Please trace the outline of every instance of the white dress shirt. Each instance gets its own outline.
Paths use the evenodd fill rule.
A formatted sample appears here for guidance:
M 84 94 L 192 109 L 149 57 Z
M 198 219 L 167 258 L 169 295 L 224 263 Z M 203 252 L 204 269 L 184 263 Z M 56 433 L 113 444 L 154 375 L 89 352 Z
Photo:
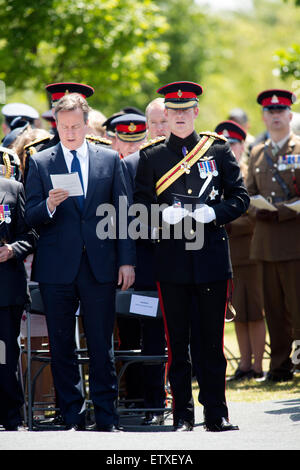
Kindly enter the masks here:
M 84 140 L 83 144 L 76 150 L 78 159 L 79 159 L 81 170 L 84 188 L 84 194 L 86 198 L 88 184 L 89 159 L 88 148 L 86 140 Z M 72 161 L 74 157 L 70 150 L 67 148 L 60 142 L 60 143 L 64 157 L 69 173 L 71 173 L 71 169 Z M 48 199 L 47 197 L 46 204 L 47 210 L 50 217 L 52 218 L 56 210 L 56 207 L 51 214 L 47 204 Z
M 84 194 L 86 198 L 88 183 L 89 158 L 88 155 L 88 148 L 86 140 L 84 140 L 83 144 L 78 149 L 74 149 L 76 150 L 78 159 L 79 159 L 81 170 L 83 180 L 84 190 Z M 62 148 L 63 153 L 65 160 L 69 173 L 71 172 L 71 166 L 73 158 L 73 155 L 69 149 L 65 147 L 62 143 L 60 143 Z

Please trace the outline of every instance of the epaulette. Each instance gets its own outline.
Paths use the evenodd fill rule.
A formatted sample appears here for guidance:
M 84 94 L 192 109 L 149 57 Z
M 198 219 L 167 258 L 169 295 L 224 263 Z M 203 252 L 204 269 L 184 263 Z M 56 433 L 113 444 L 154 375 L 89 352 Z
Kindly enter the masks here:
M 89 142 L 102 145 L 111 145 L 112 143 L 112 141 L 106 138 L 97 136 L 90 135 L 86 135 L 85 137 Z
M 146 142 L 140 146 L 140 150 L 153 146 L 166 140 L 166 137 L 164 136 L 160 137 L 158 137 L 154 139 L 149 140 L 151 141 Z
M 201 137 L 203 135 L 212 136 L 219 139 L 225 141 L 223 142 L 227 142 L 227 138 L 222 135 L 218 134 L 219 133 L 208 131 L 204 131 L 206 132 L 200 132 Z
M 38 151 L 37 147 L 42 144 L 48 143 L 51 139 L 51 137 L 42 137 L 44 138 L 39 138 L 25 145 L 24 148 L 26 155 L 32 155 L 38 152 Z

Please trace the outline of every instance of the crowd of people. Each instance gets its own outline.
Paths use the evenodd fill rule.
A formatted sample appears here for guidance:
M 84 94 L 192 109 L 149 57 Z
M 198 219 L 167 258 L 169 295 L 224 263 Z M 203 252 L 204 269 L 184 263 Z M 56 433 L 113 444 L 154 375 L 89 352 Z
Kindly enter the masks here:
M 119 394 L 112 339 L 117 334 L 120 350 L 139 349 L 146 355 L 168 355 L 167 374 L 172 396 L 174 432 L 193 431 L 194 423 L 193 377 L 199 384 L 199 402 L 203 405 L 205 429 L 212 432 L 237 430 L 238 426 L 230 422 L 225 392 L 225 382 L 252 379 L 275 382 L 293 380 L 294 368 L 291 358 L 293 341 L 300 340 L 299 270 L 300 266 L 299 224 L 300 200 L 300 137 L 292 129 L 292 106 L 296 98 L 292 91 L 277 89 L 265 90 L 257 96 L 266 130 L 256 138 L 250 135 L 246 112 L 236 107 L 211 132 L 199 133 L 194 130 L 203 88 L 197 83 L 184 81 L 167 84 L 156 91 L 161 96 L 150 102 L 144 111 L 131 107 L 123 108 L 108 118 L 99 111 L 90 108 L 88 101 L 95 91 L 91 86 L 78 83 L 54 83 L 46 86 L 53 107 L 41 117 L 30 105 L 12 102 L 2 107 L 4 136 L 0 150 L 0 353 L 0 424 L 7 430 L 23 429 L 21 407 L 24 402 L 23 391 L 16 374 L 19 357 L 19 338 L 22 313 L 29 300 L 28 282 L 38 282 L 44 306 L 51 353 L 51 370 L 61 422 L 67 430 L 86 430 L 86 406 L 75 351 L 75 318 L 79 308 L 89 357 L 89 394 L 93 404 L 95 422 L 90 430 L 109 432 L 121 431 L 115 402 Z M 160 425 L 164 423 L 166 371 L 163 364 L 133 365 L 126 372 L 124 385 L 127 407 L 144 407 L 143 425 Z M 128 211 L 133 204 L 141 204 L 148 209 L 147 236 L 135 240 L 130 237 L 101 237 L 97 228 L 102 216 L 98 210 L 100 205 L 111 204 L 116 210 L 115 226 L 123 223 L 119 202 L 125 196 Z M 163 318 L 115 316 L 116 289 L 157 293 Z M 223 348 L 224 322 L 229 304 L 235 311 L 234 323 L 240 354 L 240 363 L 233 376 L 226 378 L 226 360 Z M 79 185 L 72 196 L 64 186 L 54 185 L 54 175 L 64 175 L 66 182 L 68 173 L 77 173 Z M 268 372 L 262 369 L 266 340 L 266 327 L 270 337 L 270 363 Z M 159 206 L 159 215 L 154 224 L 150 216 L 155 206 Z M 43 129 L 41 118 L 49 122 L 50 130 Z M 25 269 L 24 259 L 30 260 L 29 276 Z

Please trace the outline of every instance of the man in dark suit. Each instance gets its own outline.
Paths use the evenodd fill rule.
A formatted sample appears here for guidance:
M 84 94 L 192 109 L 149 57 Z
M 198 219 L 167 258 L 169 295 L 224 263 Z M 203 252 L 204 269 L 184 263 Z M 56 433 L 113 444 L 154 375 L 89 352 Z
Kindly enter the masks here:
M 88 143 L 85 139 L 89 108 L 85 99 L 77 93 L 71 93 L 60 99 L 55 108 L 55 112 L 60 143 L 33 156 L 30 163 L 26 187 L 27 193 L 26 218 L 33 226 L 38 227 L 40 237 L 33 266 L 34 280 L 39 282 L 46 313 L 52 359 L 52 372 L 62 414 L 69 429 L 84 429 L 84 400 L 78 386 L 80 378 L 74 352 L 75 314 L 80 303 L 90 360 L 90 395 L 94 405 L 96 425 L 98 431 L 115 431 L 119 424 L 114 404 L 118 391 L 112 351 L 112 337 L 115 313 L 115 299 L 116 283 L 125 291 L 134 281 L 135 248 L 131 240 L 103 236 L 99 227 L 104 214 L 103 205 L 115 208 L 116 214 L 114 228 L 118 228 L 118 215 L 119 198 L 126 195 L 125 183 L 118 154 L 111 150 Z M 82 187 L 83 196 L 68 197 L 69 193 L 61 188 L 52 189 L 50 174 L 66 174 L 70 172 L 78 172 Z
M 22 313 L 25 305 L 29 300 L 27 286 L 26 274 L 23 261 L 27 255 L 33 252 L 36 239 L 35 233 L 28 228 L 24 220 L 24 213 L 25 199 L 23 185 L 16 181 L 0 176 L 0 284 L 1 288 L 0 303 L 0 422 L 6 430 L 22 430 L 22 421 L 20 409 L 24 402 L 23 391 L 17 376 L 17 368 L 20 351 L 18 341 Z
M 166 115 L 171 133 L 164 142 L 155 143 L 140 151 L 140 158 L 136 176 L 135 202 L 144 204 L 149 208 L 154 204 L 167 204 L 162 211 L 162 219 L 169 232 L 161 230 L 155 252 L 155 271 L 165 323 L 169 358 L 169 377 L 173 398 L 174 431 L 188 431 L 194 428 L 194 408 L 191 383 L 191 364 L 189 353 L 190 346 L 193 359 L 193 368 L 200 387 L 199 400 L 204 406 L 205 427 L 209 431 L 226 431 L 238 428 L 229 422 L 225 394 L 226 361 L 223 348 L 224 321 L 227 297 L 228 283 L 232 275 L 227 236 L 224 225 L 244 213 L 249 205 L 249 198 L 242 180 L 238 164 L 225 139 L 213 133 L 205 133 L 199 136 L 195 131 L 195 120 L 198 114 L 197 98 L 202 92 L 201 86 L 191 82 L 176 82 L 160 88 L 157 92 L 165 96 Z M 196 239 L 193 244 L 186 231 L 178 238 L 177 224 L 186 216 L 186 224 L 190 219 L 190 232 Z M 192 201 L 194 195 L 196 204 L 190 203 L 188 209 L 184 206 L 187 200 Z M 195 298 L 198 309 L 192 306 Z

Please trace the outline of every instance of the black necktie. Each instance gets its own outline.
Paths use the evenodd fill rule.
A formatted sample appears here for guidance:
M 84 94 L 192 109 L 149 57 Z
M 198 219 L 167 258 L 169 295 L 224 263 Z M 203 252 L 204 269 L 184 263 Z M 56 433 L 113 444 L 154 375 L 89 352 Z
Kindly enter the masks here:
M 73 158 L 71 166 L 71 172 L 76 172 L 80 175 L 79 176 L 81 183 L 83 192 L 84 194 L 84 188 L 82 174 L 79 159 L 78 159 L 76 150 L 73 150 L 69 152 L 71 152 L 73 156 Z M 77 196 L 77 198 L 81 211 L 83 210 L 84 200 L 84 195 L 80 196 Z

